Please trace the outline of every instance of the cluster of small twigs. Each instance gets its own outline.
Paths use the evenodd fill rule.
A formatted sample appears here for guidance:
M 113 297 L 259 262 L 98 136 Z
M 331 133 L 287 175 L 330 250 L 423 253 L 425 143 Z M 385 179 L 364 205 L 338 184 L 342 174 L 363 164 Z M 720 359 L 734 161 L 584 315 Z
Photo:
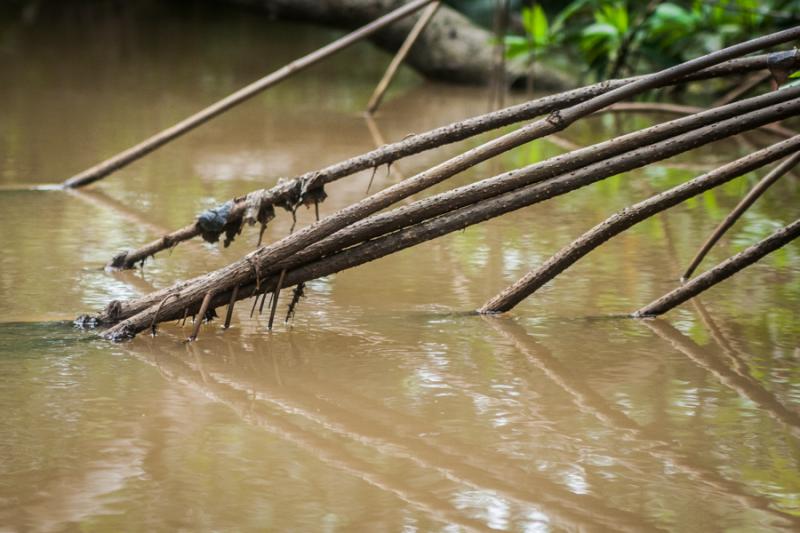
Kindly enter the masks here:
M 750 57 L 742 56 L 800 38 L 800 26 L 736 45 L 650 75 L 610 81 L 535 100 L 410 137 L 368 153 L 233 200 L 214 211 L 215 230 L 232 238 L 248 224 L 266 224 L 276 204 L 293 210 L 302 203 L 320 202 L 322 185 L 351 174 L 506 125 L 546 115 L 515 130 L 480 145 L 327 216 L 220 269 L 144 296 L 111 304 L 98 315 L 84 320 L 110 327 L 103 334 L 114 341 L 128 338 L 159 323 L 188 315 L 211 316 L 215 308 L 228 305 L 226 326 L 230 325 L 232 309 L 237 300 L 271 293 L 270 327 L 281 289 L 347 269 L 463 228 L 566 193 L 598 181 L 755 128 L 768 127 L 770 132 L 786 137 L 786 129 L 775 129 L 774 122 L 800 114 L 800 87 L 790 87 L 705 110 L 690 110 L 686 116 L 472 183 L 386 211 L 395 204 L 480 163 L 530 141 L 558 133 L 579 120 L 655 88 L 760 69 L 796 69 L 800 63 L 798 50 Z M 623 210 L 601 223 L 478 309 L 485 314 L 507 311 L 601 243 L 646 218 L 730 180 L 787 157 L 764 181 L 771 183 L 791 169 L 800 157 L 800 136 L 794 135 Z M 634 313 L 633 317 L 661 314 L 799 236 L 799 220 Z M 116 257 L 111 266 L 127 269 L 147 257 L 203 233 L 202 224 L 197 221 L 146 246 Z M 293 314 L 303 290 L 296 289 L 288 315 Z

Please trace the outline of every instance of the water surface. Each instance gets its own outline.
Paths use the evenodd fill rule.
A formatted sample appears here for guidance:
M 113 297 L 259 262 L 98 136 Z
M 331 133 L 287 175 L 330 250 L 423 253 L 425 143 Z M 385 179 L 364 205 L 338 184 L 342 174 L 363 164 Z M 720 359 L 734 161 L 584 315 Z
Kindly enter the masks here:
M 722 142 L 327 278 L 310 282 L 293 321 L 267 333 L 265 316 L 249 317 L 250 301 L 237 306 L 232 330 L 204 325 L 198 343 L 184 344 L 189 326 L 166 325 L 158 334 L 115 346 L 71 327 L 74 316 L 226 264 L 256 246 L 257 234 L 248 231 L 227 249 L 193 241 L 133 272 L 110 274 L 100 268 L 111 256 L 189 222 L 198 211 L 245 192 L 487 109 L 487 90 L 428 83 L 404 69 L 371 129 L 360 113 L 390 56 L 365 43 L 282 84 L 81 193 L 43 189 L 69 176 L 337 36 L 330 30 L 265 20 L 248 11 L 150 4 L 68 4 L 60 9 L 5 10 L 0 25 L 0 298 L 0 410 L 0 531 L 298 530 L 509 531 L 611 530 L 740 531 L 800 529 L 800 326 L 800 248 L 793 244 L 655 322 L 610 318 L 633 310 L 669 290 L 705 236 L 759 176 L 754 173 L 652 219 L 607 243 L 504 318 L 488 319 L 465 314 L 612 212 L 774 140 L 758 133 Z M 792 175 L 769 191 L 709 257 L 708 267 L 796 218 L 797 178 Z M 437 191 L 561 153 L 564 145 L 539 140 L 437 187 Z M 565 139 L 581 145 L 648 125 L 655 117 L 596 118 L 565 131 Z M 378 169 L 373 187 L 383 187 L 480 142 L 479 138 Z M 370 171 L 329 185 L 323 216 L 363 197 Z M 282 212 L 264 236 L 272 241 L 288 233 L 292 217 Z M 313 221 L 313 211 L 300 210 L 298 224 Z

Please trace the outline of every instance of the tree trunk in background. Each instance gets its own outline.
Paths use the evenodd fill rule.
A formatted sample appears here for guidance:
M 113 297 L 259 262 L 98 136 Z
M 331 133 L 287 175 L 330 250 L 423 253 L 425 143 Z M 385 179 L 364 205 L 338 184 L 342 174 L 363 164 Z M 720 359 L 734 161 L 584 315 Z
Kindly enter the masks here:
M 491 33 L 448 6 L 443 4 L 405 60 L 408 64 L 429 78 L 465 83 L 487 83 L 492 71 L 492 58 Z M 261 9 L 273 17 L 307 21 L 351 29 L 371 21 L 403 4 L 405 0 L 217 0 Z M 420 15 L 415 15 L 398 22 L 380 32 L 372 39 L 383 48 L 396 52 Z M 536 87 L 541 90 L 558 90 L 573 86 L 575 82 L 563 74 L 537 64 L 536 75 Z M 525 73 L 518 67 L 509 66 L 509 80 L 524 80 Z

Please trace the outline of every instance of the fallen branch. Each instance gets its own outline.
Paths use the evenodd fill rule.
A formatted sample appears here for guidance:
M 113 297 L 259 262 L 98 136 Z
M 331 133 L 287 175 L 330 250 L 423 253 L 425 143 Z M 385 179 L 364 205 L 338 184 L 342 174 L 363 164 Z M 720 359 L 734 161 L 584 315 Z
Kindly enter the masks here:
M 529 273 L 488 301 L 479 309 L 480 313 L 486 314 L 507 312 L 597 247 L 636 224 L 654 215 L 697 195 L 777 160 L 800 149 L 800 135 L 744 157 L 622 210 L 598 224 L 552 256 L 539 267 Z
M 168 294 L 175 292 L 180 295 L 164 305 L 159 319 L 168 320 L 181 316 L 186 308 L 193 312 L 207 293 L 213 290 L 215 294 L 209 306 L 209 310 L 228 303 L 231 289 L 240 284 L 239 299 L 250 297 L 255 291 L 255 271 L 261 272 L 261 291 L 273 291 L 276 281 L 274 273 L 267 281 L 262 275 L 270 269 L 287 269 L 282 285 L 289 286 L 347 269 L 420 243 L 584 186 L 604 178 L 666 158 L 757 126 L 800 113 L 800 99 L 793 100 L 710 125 L 652 145 L 637 149 L 541 183 L 535 183 L 380 237 L 312 263 L 297 267 L 292 266 L 304 253 L 297 253 L 286 261 L 271 265 L 258 260 L 258 251 L 227 267 L 141 298 L 124 302 L 112 302 L 101 315 L 91 320 L 108 324 L 119 322 L 103 334 L 110 339 L 119 340 L 130 337 L 147 327 L 153 316 L 154 305 Z M 126 314 L 129 318 L 119 321 Z
M 573 155 L 565 154 L 517 171 L 513 171 L 405 206 L 388 213 L 372 217 L 367 221 L 352 225 L 336 238 L 336 243 L 322 241 L 296 253 L 292 259 L 292 265 L 296 266 L 298 260 L 307 261 L 374 236 L 415 223 L 456 208 L 538 181 L 601 159 L 614 153 L 610 148 L 617 146 L 627 149 L 636 147 L 636 143 L 629 143 L 631 137 L 649 135 L 655 132 L 669 131 L 677 125 L 683 125 L 683 129 L 673 129 L 672 133 L 680 133 L 695 126 L 712 123 L 719 118 L 736 117 L 722 129 L 708 128 L 691 138 L 707 142 L 721 137 L 704 137 L 708 132 L 726 135 L 728 131 L 738 132 L 742 129 L 769 122 L 769 117 L 777 116 L 774 112 L 786 112 L 776 108 L 764 115 L 755 110 L 748 114 L 743 112 L 768 104 L 780 103 L 787 99 L 797 99 L 800 88 L 791 88 L 783 92 L 776 92 L 706 112 L 697 118 L 689 117 L 656 126 L 598 145 L 599 150 L 590 147 Z M 166 289 L 132 302 L 117 305 L 112 303 L 100 318 L 101 323 L 112 323 L 134 315 L 166 295 L 171 289 Z M 257 270 L 260 277 L 268 272 L 265 267 L 256 268 L 253 260 L 248 255 L 246 268 L 250 271 Z M 685 143 L 671 144 L 672 155 L 691 144 Z M 651 142 L 665 138 L 666 136 L 651 138 Z M 184 284 L 179 284 L 174 289 L 182 290 Z M 567 163 L 569 157 L 573 158 L 572 166 Z
M 770 253 L 784 246 L 793 240 L 800 236 L 800 218 L 792 223 L 714 267 L 667 294 L 634 312 L 631 316 L 637 318 L 656 316 L 663 314 L 754 263 Z
M 749 208 L 770 186 L 800 163 L 800 151 L 789 158 L 762 178 L 715 229 L 707 239 L 693 259 L 682 277 L 684 281 L 690 278 L 693 273 L 714 245 L 735 223 Z
M 630 78 L 622 80 L 612 80 L 541 98 L 494 112 L 471 118 L 419 134 L 319 170 L 309 172 L 271 188 L 258 190 L 229 201 L 230 207 L 224 227 L 234 234 L 239 231 L 245 222 L 252 224 L 258 219 L 254 216 L 246 217 L 248 210 L 266 214 L 273 205 L 294 206 L 301 202 L 307 192 L 319 189 L 326 184 L 360 171 L 391 163 L 399 159 L 545 114 L 579 103 L 630 83 L 640 78 Z M 794 50 L 730 60 L 684 76 L 675 81 L 682 83 L 768 68 L 772 65 L 780 65 L 788 69 L 800 67 L 800 51 Z M 171 248 L 181 242 L 200 236 L 203 231 L 199 223 L 195 222 L 132 251 L 123 252 L 112 258 L 107 267 L 111 269 L 125 269 L 130 268 L 161 251 Z M 224 230 L 216 232 L 217 238 Z

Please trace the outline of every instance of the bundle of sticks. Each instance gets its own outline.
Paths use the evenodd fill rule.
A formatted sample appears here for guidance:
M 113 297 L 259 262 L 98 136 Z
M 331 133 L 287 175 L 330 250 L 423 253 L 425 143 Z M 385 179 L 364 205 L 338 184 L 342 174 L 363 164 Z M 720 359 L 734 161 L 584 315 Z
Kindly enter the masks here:
M 498 128 L 541 117 L 320 219 L 276 242 L 262 246 L 226 267 L 138 298 L 113 302 L 96 315 L 79 317 L 79 324 L 106 326 L 105 337 L 122 341 L 165 321 L 194 316 L 196 325 L 190 338 L 196 338 L 201 321 L 213 317 L 215 309 L 227 305 L 226 327 L 230 325 L 234 303 L 242 299 L 271 296 L 270 328 L 281 289 L 296 286 L 295 295 L 301 294 L 304 282 L 359 265 L 480 222 L 559 196 L 596 182 L 756 128 L 762 128 L 780 139 L 773 144 L 661 193 L 611 216 L 478 309 L 483 314 L 506 312 L 600 244 L 646 218 L 737 177 L 784 159 L 764 180 L 759 193 L 800 161 L 800 137 L 774 123 L 800 114 L 800 87 L 790 86 L 769 93 L 686 114 L 681 117 L 396 207 L 397 203 L 446 180 L 482 162 L 528 142 L 560 132 L 582 118 L 605 111 L 636 96 L 661 87 L 762 70 L 790 72 L 800 68 L 800 52 L 795 50 L 743 57 L 800 38 L 800 27 L 793 28 L 744 42 L 649 75 L 604 82 L 534 100 L 418 134 L 370 152 L 229 201 L 212 213 L 214 224 L 209 224 L 208 212 L 190 224 L 140 248 L 117 255 L 109 262 L 109 268 L 131 268 L 156 253 L 202 235 L 213 240 L 225 232 L 228 242 L 246 227 L 267 224 L 277 205 L 293 211 L 302 203 L 316 205 L 325 198 L 324 185 L 349 175 Z M 800 235 L 800 219 L 701 275 L 682 284 L 668 295 L 634 312 L 632 316 L 658 315 L 726 278 Z

